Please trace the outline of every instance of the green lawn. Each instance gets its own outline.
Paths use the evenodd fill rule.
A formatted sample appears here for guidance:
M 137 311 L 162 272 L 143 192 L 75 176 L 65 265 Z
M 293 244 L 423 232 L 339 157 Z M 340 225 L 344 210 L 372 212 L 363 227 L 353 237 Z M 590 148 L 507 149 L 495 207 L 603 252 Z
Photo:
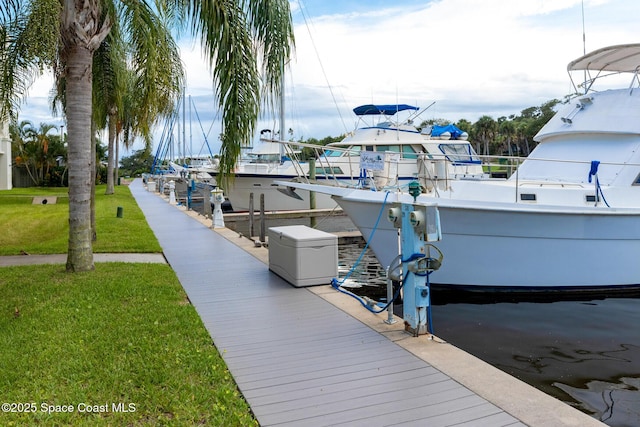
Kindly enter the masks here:
M 0 413 L 0 425 L 71 425 L 75 426 L 158 425 L 179 425 L 244 426 L 257 424 L 196 312 L 169 266 L 156 264 L 98 263 L 94 272 L 66 273 L 64 265 L 0 267 L 0 395 L 3 403 L 15 403 Z M 55 190 L 20 191 L 0 192 L 0 226 L 6 231 L 8 221 L 21 224 L 24 230 L 12 238 L 13 245 L 35 253 L 66 252 L 62 237 L 52 238 L 45 244 L 29 229 L 40 228 L 43 222 L 51 222 L 50 235 L 58 235 L 66 220 L 66 201 L 58 198 L 59 205 L 30 206 L 32 195 Z M 134 239 L 122 235 L 132 230 L 139 238 L 146 236 L 145 243 L 139 246 L 144 251 L 159 250 L 158 245 L 126 187 L 119 187 L 117 196 L 99 196 L 98 235 L 110 238 L 112 251 L 132 250 Z M 124 219 L 116 218 L 116 206 L 124 206 Z M 23 212 L 21 220 L 13 211 L 16 207 Z
M 68 242 L 68 195 L 66 189 L 54 188 L 28 188 L 0 191 L 0 225 L 2 229 L 0 236 L 0 255 L 18 255 L 22 251 L 32 254 L 66 253 Z M 96 191 L 96 216 L 97 240 L 93 246 L 95 253 L 122 252 L 161 252 L 161 248 L 151 230 L 147 225 L 143 214 L 137 205 L 127 186 L 116 186 L 116 194 L 108 196 L 104 196 L 105 186 L 101 184 Z M 57 204 L 32 204 L 33 196 L 57 196 Z M 123 218 L 117 218 L 117 207 L 123 207 Z

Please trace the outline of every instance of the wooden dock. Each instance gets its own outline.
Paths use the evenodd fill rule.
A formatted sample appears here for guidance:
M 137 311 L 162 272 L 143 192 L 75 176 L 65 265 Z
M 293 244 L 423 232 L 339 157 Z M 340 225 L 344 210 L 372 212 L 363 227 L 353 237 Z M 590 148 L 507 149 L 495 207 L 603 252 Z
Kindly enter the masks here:
M 166 258 L 175 272 L 261 426 L 380 426 L 384 425 L 459 426 L 589 425 L 589 417 L 565 405 L 569 412 L 559 414 L 560 418 L 531 406 L 535 399 L 522 403 L 538 414 L 524 422 L 434 367 L 411 351 L 321 297 L 317 291 L 293 287 L 269 270 L 265 264 L 221 235 L 172 206 L 156 194 L 145 191 L 139 179 L 129 186 L 162 247 Z M 414 347 L 421 338 L 411 338 Z M 547 423 L 530 422 L 538 419 Z

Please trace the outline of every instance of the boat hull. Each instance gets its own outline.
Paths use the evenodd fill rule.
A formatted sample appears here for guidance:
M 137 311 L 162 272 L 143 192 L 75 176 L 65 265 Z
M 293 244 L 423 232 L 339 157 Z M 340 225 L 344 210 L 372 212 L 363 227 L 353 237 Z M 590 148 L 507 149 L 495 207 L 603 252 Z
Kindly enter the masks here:
M 508 290 L 513 289 L 590 289 L 638 285 L 640 281 L 640 263 L 636 260 L 640 249 L 640 213 L 629 210 L 618 211 L 593 209 L 558 210 L 539 207 L 517 206 L 507 209 L 503 206 L 492 206 L 431 198 L 428 203 L 437 205 L 440 213 L 443 240 L 434 243 L 445 255 L 442 267 L 431 275 L 431 283 L 470 288 L 477 287 Z M 396 201 L 393 194 L 385 204 L 382 193 L 373 201 L 370 193 L 359 199 L 352 194 L 346 197 L 336 197 L 337 202 L 360 230 L 383 267 L 387 267 L 398 254 L 398 232 L 386 218 L 386 213 L 380 211 Z M 410 203 L 410 198 L 402 201 Z
M 232 206 L 234 211 L 249 211 L 251 194 L 253 194 L 254 209 L 260 209 L 260 197 L 264 194 L 264 211 L 299 210 L 310 209 L 311 204 L 310 197 L 311 192 L 307 190 L 288 187 L 275 184 L 273 179 L 291 180 L 292 176 L 286 176 L 237 174 L 234 178 L 233 183 L 225 192 Z M 320 193 L 315 193 L 315 209 L 332 209 L 338 206 L 336 202 L 328 195 Z

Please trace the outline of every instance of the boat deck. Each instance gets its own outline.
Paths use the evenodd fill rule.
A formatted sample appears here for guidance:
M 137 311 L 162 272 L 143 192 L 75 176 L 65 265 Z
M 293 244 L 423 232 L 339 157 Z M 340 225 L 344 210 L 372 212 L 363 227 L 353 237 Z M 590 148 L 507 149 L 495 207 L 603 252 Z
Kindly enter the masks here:
M 480 396 L 379 332 L 307 289 L 293 287 L 269 270 L 265 264 L 225 238 L 169 204 L 162 198 L 145 190 L 140 180 L 135 180 L 130 188 L 162 247 L 166 258 L 175 272 L 261 426 L 383 425 L 476 426 L 521 426 L 525 424 L 499 407 Z

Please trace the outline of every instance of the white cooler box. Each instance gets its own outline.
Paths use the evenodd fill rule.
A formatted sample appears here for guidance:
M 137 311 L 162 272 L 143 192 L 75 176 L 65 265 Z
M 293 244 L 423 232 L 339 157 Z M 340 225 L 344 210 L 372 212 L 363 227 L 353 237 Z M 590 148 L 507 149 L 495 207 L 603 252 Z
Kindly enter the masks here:
M 269 269 L 296 287 L 301 287 L 330 284 L 332 278 L 337 278 L 338 270 L 338 249 L 337 236 L 301 225 L 293 226 L 271 227 L 268 232 L 269 262 Z

